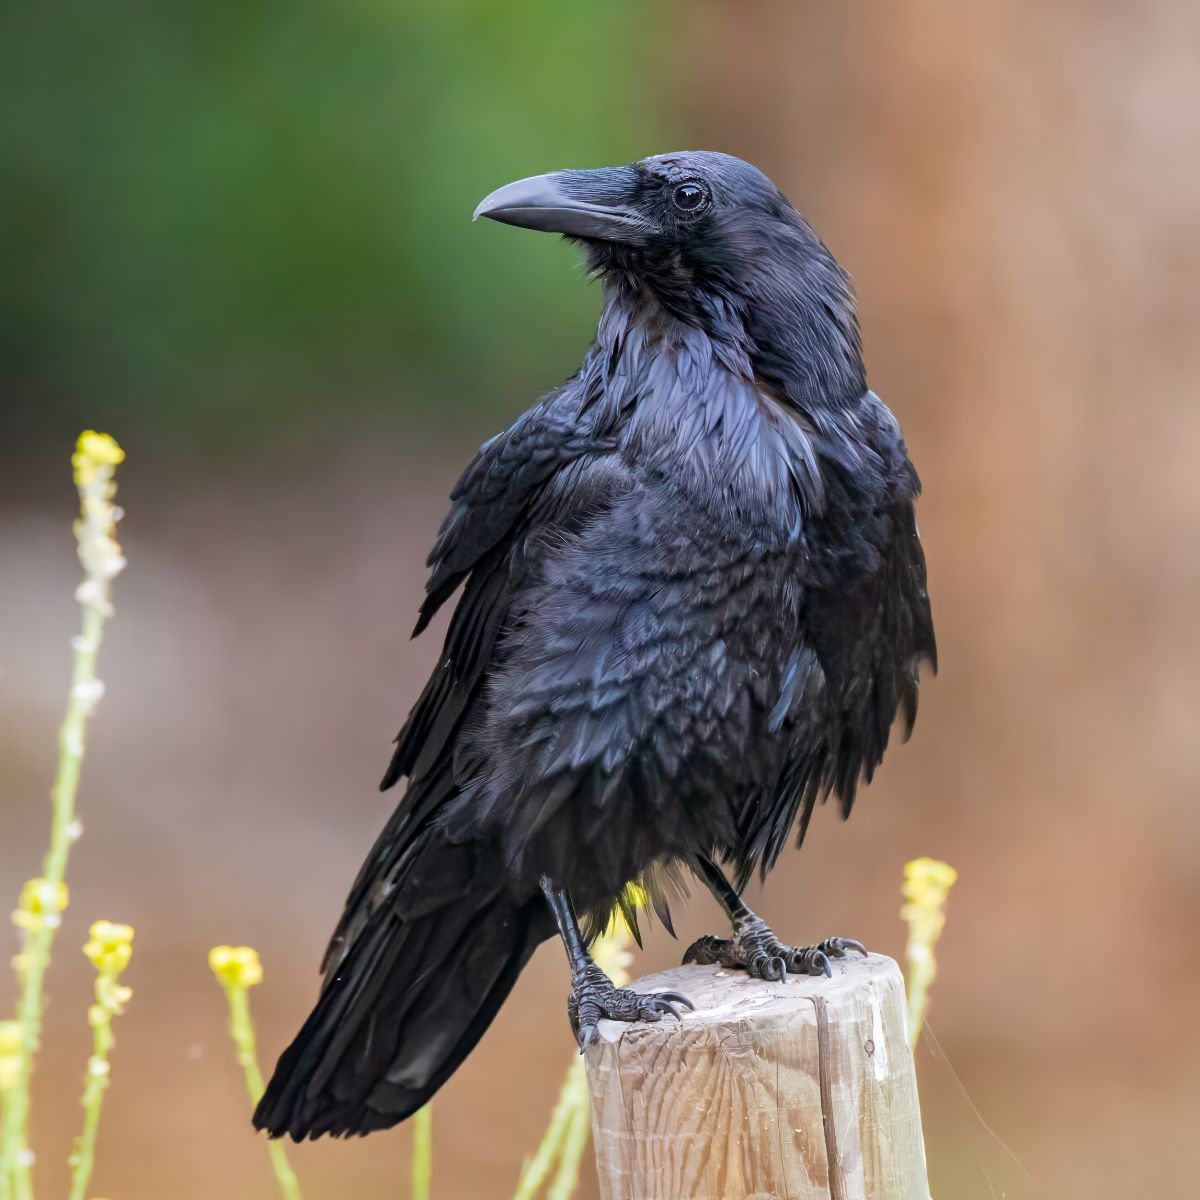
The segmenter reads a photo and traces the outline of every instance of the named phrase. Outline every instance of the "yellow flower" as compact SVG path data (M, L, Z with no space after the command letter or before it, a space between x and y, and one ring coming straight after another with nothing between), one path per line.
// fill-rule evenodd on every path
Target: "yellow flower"
M937 940L945 921L944 906L950 889L958 877L956 870L948 864L925 857L909 861L905 866L902 893L906 902L901 910L901 917L909 924L911 932L919 942L931 943Z
M89 430L80 434L72 460L77 486L83 486L93 481L102 469L114 467L124 460L125 454L117 442L109 435Z
M903 895L909 903L921 907L933 907L944 903L948 893L957 878L957 871L947 863L925 857L907 862L904 869Z
M19 907L30 914L43 915L62 912L67 906L69 899L68 887L63 882L55 885L42 878L36 878L26 881L20 894Z
M936 975L937 966L934 948L943 930L946 918L944 906L950 889L957 878L957 872L948 864L925 857L910 861L905 865L902 892L905 902L901 909L901 917L908 925L906 956L909 968L908 989L910 1035L915 1046L928 1004L929 990Z
M20 928L31 931L57 926L60 922L60 914L68 905L69 893L65 884L52 884L43 878L35 878L27 881L22 887L17 908L12 915L13 923Z
M133 929L128 925L101 920L92 924L89 930L89 941L83 946L83 952L100 973L117 975L128 965L132 954Z
M257 951L250 947L244 946L237 947L222 945L211 949L209 953L209 966L224 987L248 988L262 982L263 971Z

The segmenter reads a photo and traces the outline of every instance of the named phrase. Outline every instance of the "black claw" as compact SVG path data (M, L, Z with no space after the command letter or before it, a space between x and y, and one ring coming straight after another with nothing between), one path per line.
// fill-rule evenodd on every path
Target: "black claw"
M752 977L771 982L786 982L788 973L805 973L813 975L831 975L828 960L833 957L842 958L852 948L865 956L865 948L854 939L833 938L813 946L793 947L781 943L764 923L757 919L737 929L732 940L724 940L710 936L698 939L683 956L686 963L717 964L723 967L745 969Z
M640 994L625 988L617 988L598 971L591 975L575 980L575 990L568 998L568 1012L581 1053L596 1039L599 1021L604 1018L626 1022L660 1022L666 1014L681 1020L681 1011L675 1004L694 1009L693 1003L680 993L672 991L658 993Z
M831 957L844 957L848 951L855 951L864 957L868 954L862 943L855 939L849 938L834 937L828 939L817 947Z
M690 1011L695 1011L695 1005L687 996L675 991L662 991L654 994L656 998L669 1001L683 1005Z
M780 957L763 954L756 957L753 961L753 969L751 973L764 981L771 982L782 982L786 977L786 965Z
M731 943L710 935L698 939L686 950L682 960L683 964L712 965L716 964L725 965L724 960L728 954Z
M794 947L781 943L761 919L752 915L735 923L734 937L729 941L710 936L698 939L685 954L684 962L707 964L716 963L723 967L744 969L753 977L766 981L785 982L789 972L832 978L831 958L845 958L851 950L867 958L867 950L857 939L834 937L812 946Z

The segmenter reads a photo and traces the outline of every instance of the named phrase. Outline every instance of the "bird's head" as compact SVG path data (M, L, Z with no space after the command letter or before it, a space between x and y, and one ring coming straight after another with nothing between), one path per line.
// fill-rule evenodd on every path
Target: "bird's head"
M650 157L629 165L589 170L564 170L520 180L492 192L476 208L474 217L563 235L586 246L591 269L634 304L644 301L722 340L740 343L763 373L778 380L788 392L860 395L865 388L853 298L846 275L784 194L757 168L735 157L717 152L689 151Z

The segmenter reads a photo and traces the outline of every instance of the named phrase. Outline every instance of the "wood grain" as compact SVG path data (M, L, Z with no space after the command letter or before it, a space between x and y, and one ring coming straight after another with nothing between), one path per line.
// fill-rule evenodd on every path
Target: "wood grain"
M906 1026L903 978L894 961L873 955L835 963L833 979L791 976L782 984L753 980L743 973L693 965L648 976L632 985L637 991L680 990L698 1006L681 1021L632 1025L603 1021L586 1057L602 1200L927 1200L928 1190L916 1083Z

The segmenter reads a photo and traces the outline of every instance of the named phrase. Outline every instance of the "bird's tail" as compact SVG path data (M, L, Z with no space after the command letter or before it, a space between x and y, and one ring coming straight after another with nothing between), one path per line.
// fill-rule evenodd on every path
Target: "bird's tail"
M522 903L511 898L494 875L489 888L479 879L477 847L452 843L436 833L420 849L419 868L378 903L340 961L330 966L318 1004L291 1045L284 1052L254 1116L254 1125L276 1137L288 1133L295 1139L362 1134L396 1125L425 1104L465 1058L488 1027L537 945L553 931L541 893ZM460 888L420 887L422 881L463 882Z

